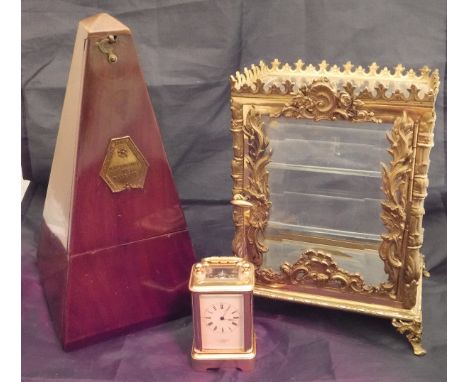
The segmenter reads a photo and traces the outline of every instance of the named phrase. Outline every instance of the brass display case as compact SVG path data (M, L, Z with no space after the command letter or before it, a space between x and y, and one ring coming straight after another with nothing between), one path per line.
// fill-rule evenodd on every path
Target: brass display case
M231 98L233 146L232 176L233 180L233 219L235 227L233 254L253 262L256 267L256 295L390 318L394 327L408 338L416 355L426 354L421 344L422 326L421 295L423 275L427 275L422 254L424 201L427 194L429 157L432 146L435 117L434 105L439 86L438 71L424 67L417 72L405 69L401 64L390 70L374 63L366 69L348 62L341 67L322 61L318 66L306 65L300 60L291 66L275 60L269 65L262 62L231 77Z

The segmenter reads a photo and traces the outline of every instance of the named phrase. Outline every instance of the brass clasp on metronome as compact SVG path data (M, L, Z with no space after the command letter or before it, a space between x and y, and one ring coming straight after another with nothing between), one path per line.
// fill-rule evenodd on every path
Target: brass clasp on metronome
M107 37L101 40L96 43L100 51L106 55L109 63L113 63L117 62L118 58L114 52L113 51L113 46L116 42L117 40L117 36L115 35L108 35Z

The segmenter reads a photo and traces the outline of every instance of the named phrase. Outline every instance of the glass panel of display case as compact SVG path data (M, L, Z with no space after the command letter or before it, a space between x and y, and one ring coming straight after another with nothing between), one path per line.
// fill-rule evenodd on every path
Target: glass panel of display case
M298 258L298 254L308 249L322 250L332 255L338 266L350 272L361 274L367 283L377 284L386 280L383 264L378 253L381 235L385 230L380 217L383 194L381 187L381 163L388 163L390 158L387 150L389 146L386 135L393 125L370 123L350 123L346 121L313 121L263 117L272 152L271 161L268 166L271 204L270 216L265 236L269 251L265 254L263 266L277 269L286 261L293 264Z

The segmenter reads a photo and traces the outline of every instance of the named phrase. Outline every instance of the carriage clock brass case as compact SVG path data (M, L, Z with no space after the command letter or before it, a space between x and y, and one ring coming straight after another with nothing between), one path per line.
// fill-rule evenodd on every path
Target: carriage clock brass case
M391 319L394 327L409 340L416 355L426 354L421 344L422 326L421 293L423 275L428 276L420 249L423 242L422 220L424 213L423 203L427 194L428 180L429 154L432 147L435 116L434 106L439 86L438 71L424 67L417 73L411 69L407 71L401 64L390 70L374 63L366 69L360 66L356 68L348 61L342 68L323 61L317 66L306 65L300 60L293 65L283 64L276 59L269 65L262 62L231 77L231 99L233 146L232 176L233 180L233 218L235 233L232 245L234 255L252 262L256 268L255 295L373 315ZM304 249L293 252L294 260L284 261L274 268L264 264L266 260L275 256L266 239L271 211L276 206L271 197L269 180L273 155L278 155L271 146L265 120L309 124L312 132L318 122L340 121L353 130L353 123L366 123L377 128L379 124L389 124L385 153L387 159L373 173L380 184L381 197L378 201L376 218L382 226L377 242L369 246L358 237L345 240L304 234L295 236L289 231L277 233L284 244L296 239L304 242ZM347 256L346 249L350 251L374 251L385 280L371 284L358 272L353 272L339 265L336 253ZM321 209L319 215L326 216L327 210Z
M255 361L256 351L255 337L253 321L253 292L255 280L255 268L250 262L233 256L208 257L193 266L189 282L189 288L192 293L193 343L191 356L193 369L201 371L213 368L220 368L233 367L248 371L253 369Z

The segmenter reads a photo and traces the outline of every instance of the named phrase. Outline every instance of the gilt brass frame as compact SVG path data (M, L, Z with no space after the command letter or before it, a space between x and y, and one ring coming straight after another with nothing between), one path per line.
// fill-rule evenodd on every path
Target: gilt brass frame
M349 61L341 68L322 61L317 67L298 61L292 66L274 60L269 66L262 62L231 77L231 99L233 146L234 157L232 162L234 239L232 244L233 254L251 261L256 267L256 285L254 293L261 296L369 314L392 319L393 326L408 339L417 355L426 354L421 344L422 326L421 295L423 274L426 275L423 256L420 251L423 240L422 220L424 213L423 203L427 194L429 157L432 146L435 117L434 105L439 86L438 71L423 67L418 74L412 69L406 71L401 64L395 67L393 72L374 63L367 70L360 66L353 70L353 66ZM382 189L384 193L381 216L385 229L378 252L389 280L379 285L367 285L359 274L353 274L339 268L330 255L322 251L309 250L299 256L294 264L285 263L277 270L261 268L263 256L268 250L264 242L264 234L268 221L271 203L270 199L267 167L271 156L271 151L261 116L297 118L315 120L343 120L355 122L393 123L393 128L388 135L390 160L388 164L382 164Z

